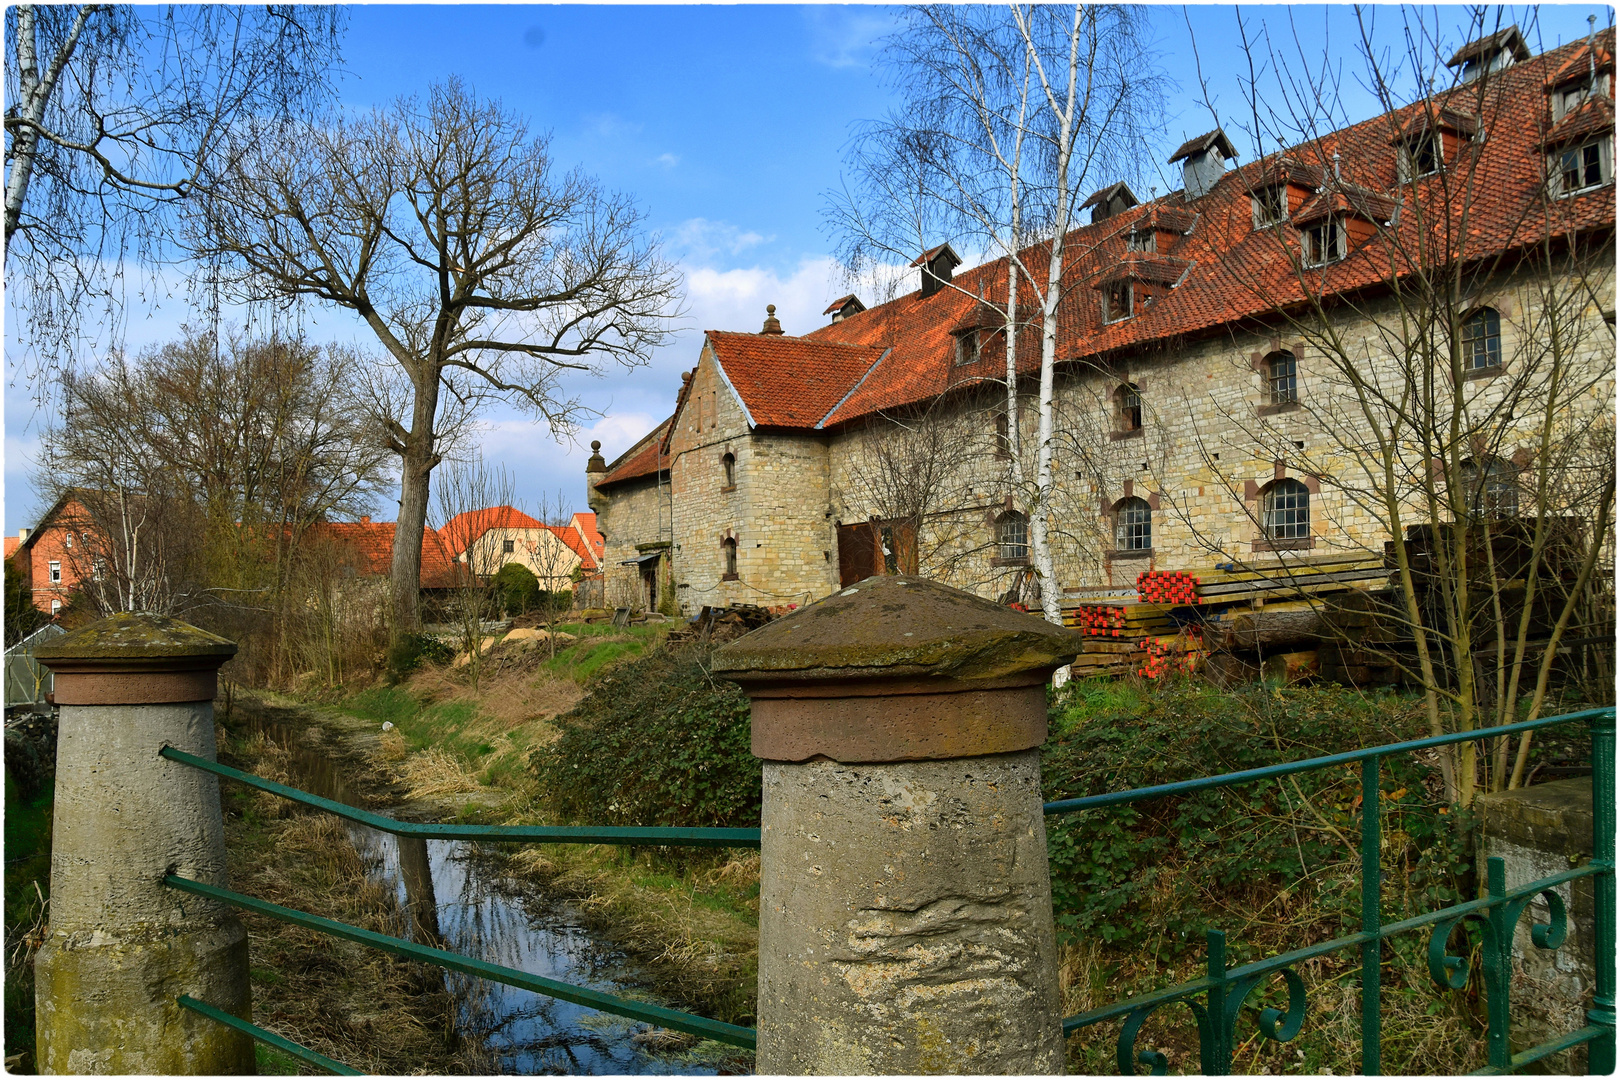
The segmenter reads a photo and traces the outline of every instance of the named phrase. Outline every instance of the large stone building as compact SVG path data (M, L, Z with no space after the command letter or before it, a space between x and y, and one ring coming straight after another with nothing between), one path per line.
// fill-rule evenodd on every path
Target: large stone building
M1516 31L1502 31L1457 53L1463 81L1447 93L1240 166L1220 130L1190 141L1175 153L1187 186L1143 205L1120 183L1088 199L1092 222L1069 234L1053 388L1052 480L1046 493L1058 588L1068 597L1129 585L1142 569L1192 569L1225 560L1292 560L1379 550L1392 533L1457 510L1513 513L1522 495L1559 514L1580 512L1582 471L1612 469L1614 338L1613 30L1532 59ZM1037 498L1038 290L1024 283L1013 323L1017 397L1007 395L1007 260L965 270L945 243L917 258L918 290L869 309L851 295L829 306L830 323L799 336L785 334L771 309L760 333L709 332L668 419L610 463L595 452L587 469L604 545L607 602L691 613L706 604L800 605L871 573L918 572L993 596L1031 594L1029 516Z

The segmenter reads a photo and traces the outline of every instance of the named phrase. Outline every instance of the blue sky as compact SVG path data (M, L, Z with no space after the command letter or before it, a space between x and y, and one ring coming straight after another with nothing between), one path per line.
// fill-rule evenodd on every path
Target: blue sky
M554 154L635 198L685 274L688 313L682 332L644 368L577 380L572 388L600 415L567 446L513 410L493 410L480 437L485 457L512 470L522 502L560 494L577 509L585 509L583 469L590 439L599 437L610 460L670 411L681 371L695 363L703 329L757 330L771 302L789 334L820 326L827 301L847 291L832 257L837 242L823 227L825 193L839 184L842 157L856 124L883 115L891 101L876 63L878 41L895 27L891 9L874 6L413 6L373 5L352 8L340 96L346 108L368 109L455 75L554 133ZM1246 74L1234 8L1162 6L1150 12L1158 61L1178 84L1167 102L1168 123L1154 157L1160 163L1180 141L1214 126L1194 72L1200 64L1214 106L1247 161L1254 142L1239 135L1247 109L1239 85ZM1348 8L1266 6L1242 9L1242 18L1296 58L1332 56L1342 66L1340 115L1363 119L1375 106L1357 83L1354 12ZM24 390L10 385L5 401L5 530L31 525L40 508L31 483L35 406ZM1610 7L1558 5L1507 12L1502 22L1519 22L1536 52L1585 35L1589 13L1610 25ZM179 300L170 300L131 321L131 347L165 340L188 317ZM367 333L347 313L311 311L311 337L364 341ZM1450 50L1460 44L1466 8L1425 8L1421 14ZM1374 12L1377 37L1399 48L1402 11L1383 7ZM1167 177L1160 190L1179 187L1179 177ZM377 516L393 518L392 499Z

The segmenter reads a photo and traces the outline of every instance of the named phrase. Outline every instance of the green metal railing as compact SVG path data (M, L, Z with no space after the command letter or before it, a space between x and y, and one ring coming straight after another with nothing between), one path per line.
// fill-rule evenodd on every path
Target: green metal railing
M169 887L367 946L407 959L429 964L749 1050L756 1049L755 1030L539 976L277 905L226 889L170 874L162 880ZM724 828L496 826L403 822L284 785L166 746L160 756L329 813L370 828L407 838L532 843L581 843L643 846L760 847L760 830ZM194 999L181 997L178 1004L249 1034L257 1040L333 1073L359 1075L352 1069L256 1025Z
M1122 1073L1133 1074L1138 1062L1163 1075L1169 1063L1160 1052L1134 1050L1146 1018L1165 1005L1185 1004L1197 1022L1202 1073L1225 1076L1231 1069L1235 1026L1248 996L1274 973L1282 973L1288 992L1288 1009L1262 1008L1257 1018L1263 1037L1285 1043L1300 1034L1306 1014L1306 992L1294 965L1340 950L1359 949L1363 972L1379 972L1382 940L1432 926L1428 957L1431 976L1441 988L1461 989L1468 974L1465 960L1445 953L1452 928L1467 919L1483 927L1483 970L1488 1010L1488 1073L1507 1072L1583 1043L1590 1043L1589 1069L1598 1074L1615 1070L1615 709L1609 708L1395 744L1193 780L1047 803L1046 815L1066 814L1359 763L1362 787L1361 872L1362 926L1360 932L1235 968L1226 968L1224 933L1207 932L1207 976L1063 1019L1063 1034L1123 1016L1116 1057ZM1387 925L1381 924L1379 779L1381 759L1395 754L1521 733L1583 720L1590 721L1593 744L1594 819L1593 858L1587 865L1508 890L1501 859L1488 861L1486 897ZM1514 928L1537 895L1547 900L1550 922L1532 928L1533 945L1557 950L1567 938L1567 912L1556 887L1584 878L1595 878L1596 988L1586 1027L1516 1054L1510 1051L1509 989ZM163 880L170 887L418 961L751 1050L756 1046L754 1030L545 978L302 912L171 874ZM402 822L283 785L165 746L161 756L397 836L444 840L758 848L760 829L445 825ZM183 996L178 1003L330 1072L353 1073L341 1064L213 1007ZM1380 986L1377 976L1362 979L1362 1073L1380 1073Z
M1198 1028L1201 1073L1226 1076L1232 1067L1235 1027L1247 997L1272 975L1282 973L1288 992L1287 1010L1260 1009L1257 1023L1264 1038L1285 1043L1299 1034L1306 1014L1305 984L1293 968L1307 959L1354 948L1361 954L1361 1073L1380 1074L1380 952L1383 939L1433 926L1428 949L1429 974L1441 989L1462 989L1468 980L1467 960L1445 952L1452 929L1466 919L1482 927L1482 970L1487 1008L1487 1074L1505 1073L1583 1043L1589 1043L1589 1072L1602 1075L1615 1071L1615 709L1606 708L1389 745L1216 776L1045 804L1048 816L1119 805L1350 764L1361 765L1361 932L1234 968L1226 968L1224 933L1207 932L1207 976L1064 1019L1064 1035L1109 1020L1125 1017L1116 1047L1120 1072L1131 1075L1141 1063L1162 1076L1169 1065L1162 1053L1134 1049L1144 1022L1153 1012L1176 1003L1189 1007ZM1508 890L1502 859L1488 860L1485 897L1398 922L1381 925L1381 900L1379 784L1381 759L1395 754L1521 733L1584 720L1589 722L1592 739L1594 814L1592 860L1586 865ZM1532 927L1532 945L1545 950L1557 950L1567 938L1567 913L1558 886L1584 878L1594 878L1595 993L1586 1027L1516 1054L1511 1052L1509 997L1515 927L1537 895L1546 900L1550 923Z

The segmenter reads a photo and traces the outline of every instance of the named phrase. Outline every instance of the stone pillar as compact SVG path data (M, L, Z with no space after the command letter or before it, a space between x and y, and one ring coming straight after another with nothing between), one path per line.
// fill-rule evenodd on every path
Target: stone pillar
M912 577L874 576L719 649L714 672L741 683L752 698L752 750L764 761L757 1069L761 1074L1050 1074L1062 1072L1064 1051L1038 751L1046 735L1046 684L1051 672L1081 651L1079 635L957 590Z
M35 960L37 1053L40 1072L60 1074L252 1074L255 1055L251 1038L176 1004L182 993L246 1019L251 1014L245 929L224 905L166 888L161 879L170 872L218 886L227 886L225 846L217 777L158 756L165 745L211 760L216 756L212 706L219 667L236 652L235 644L172 618L126 612L84 627L38 650L38 660L53 670L60 721L52 848L50 934Z

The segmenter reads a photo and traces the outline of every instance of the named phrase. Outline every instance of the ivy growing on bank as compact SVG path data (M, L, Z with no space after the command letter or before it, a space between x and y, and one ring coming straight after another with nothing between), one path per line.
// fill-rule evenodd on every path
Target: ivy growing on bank
M530 760L548 807L563 820L595 824L694 827L757 827L760 819L761 763L750 754L749 701L735 684L711 678L707 670L707 650L663 649L612 665L590 682L586 696L574 709L553 721L560 732L555 742L532 753Z

